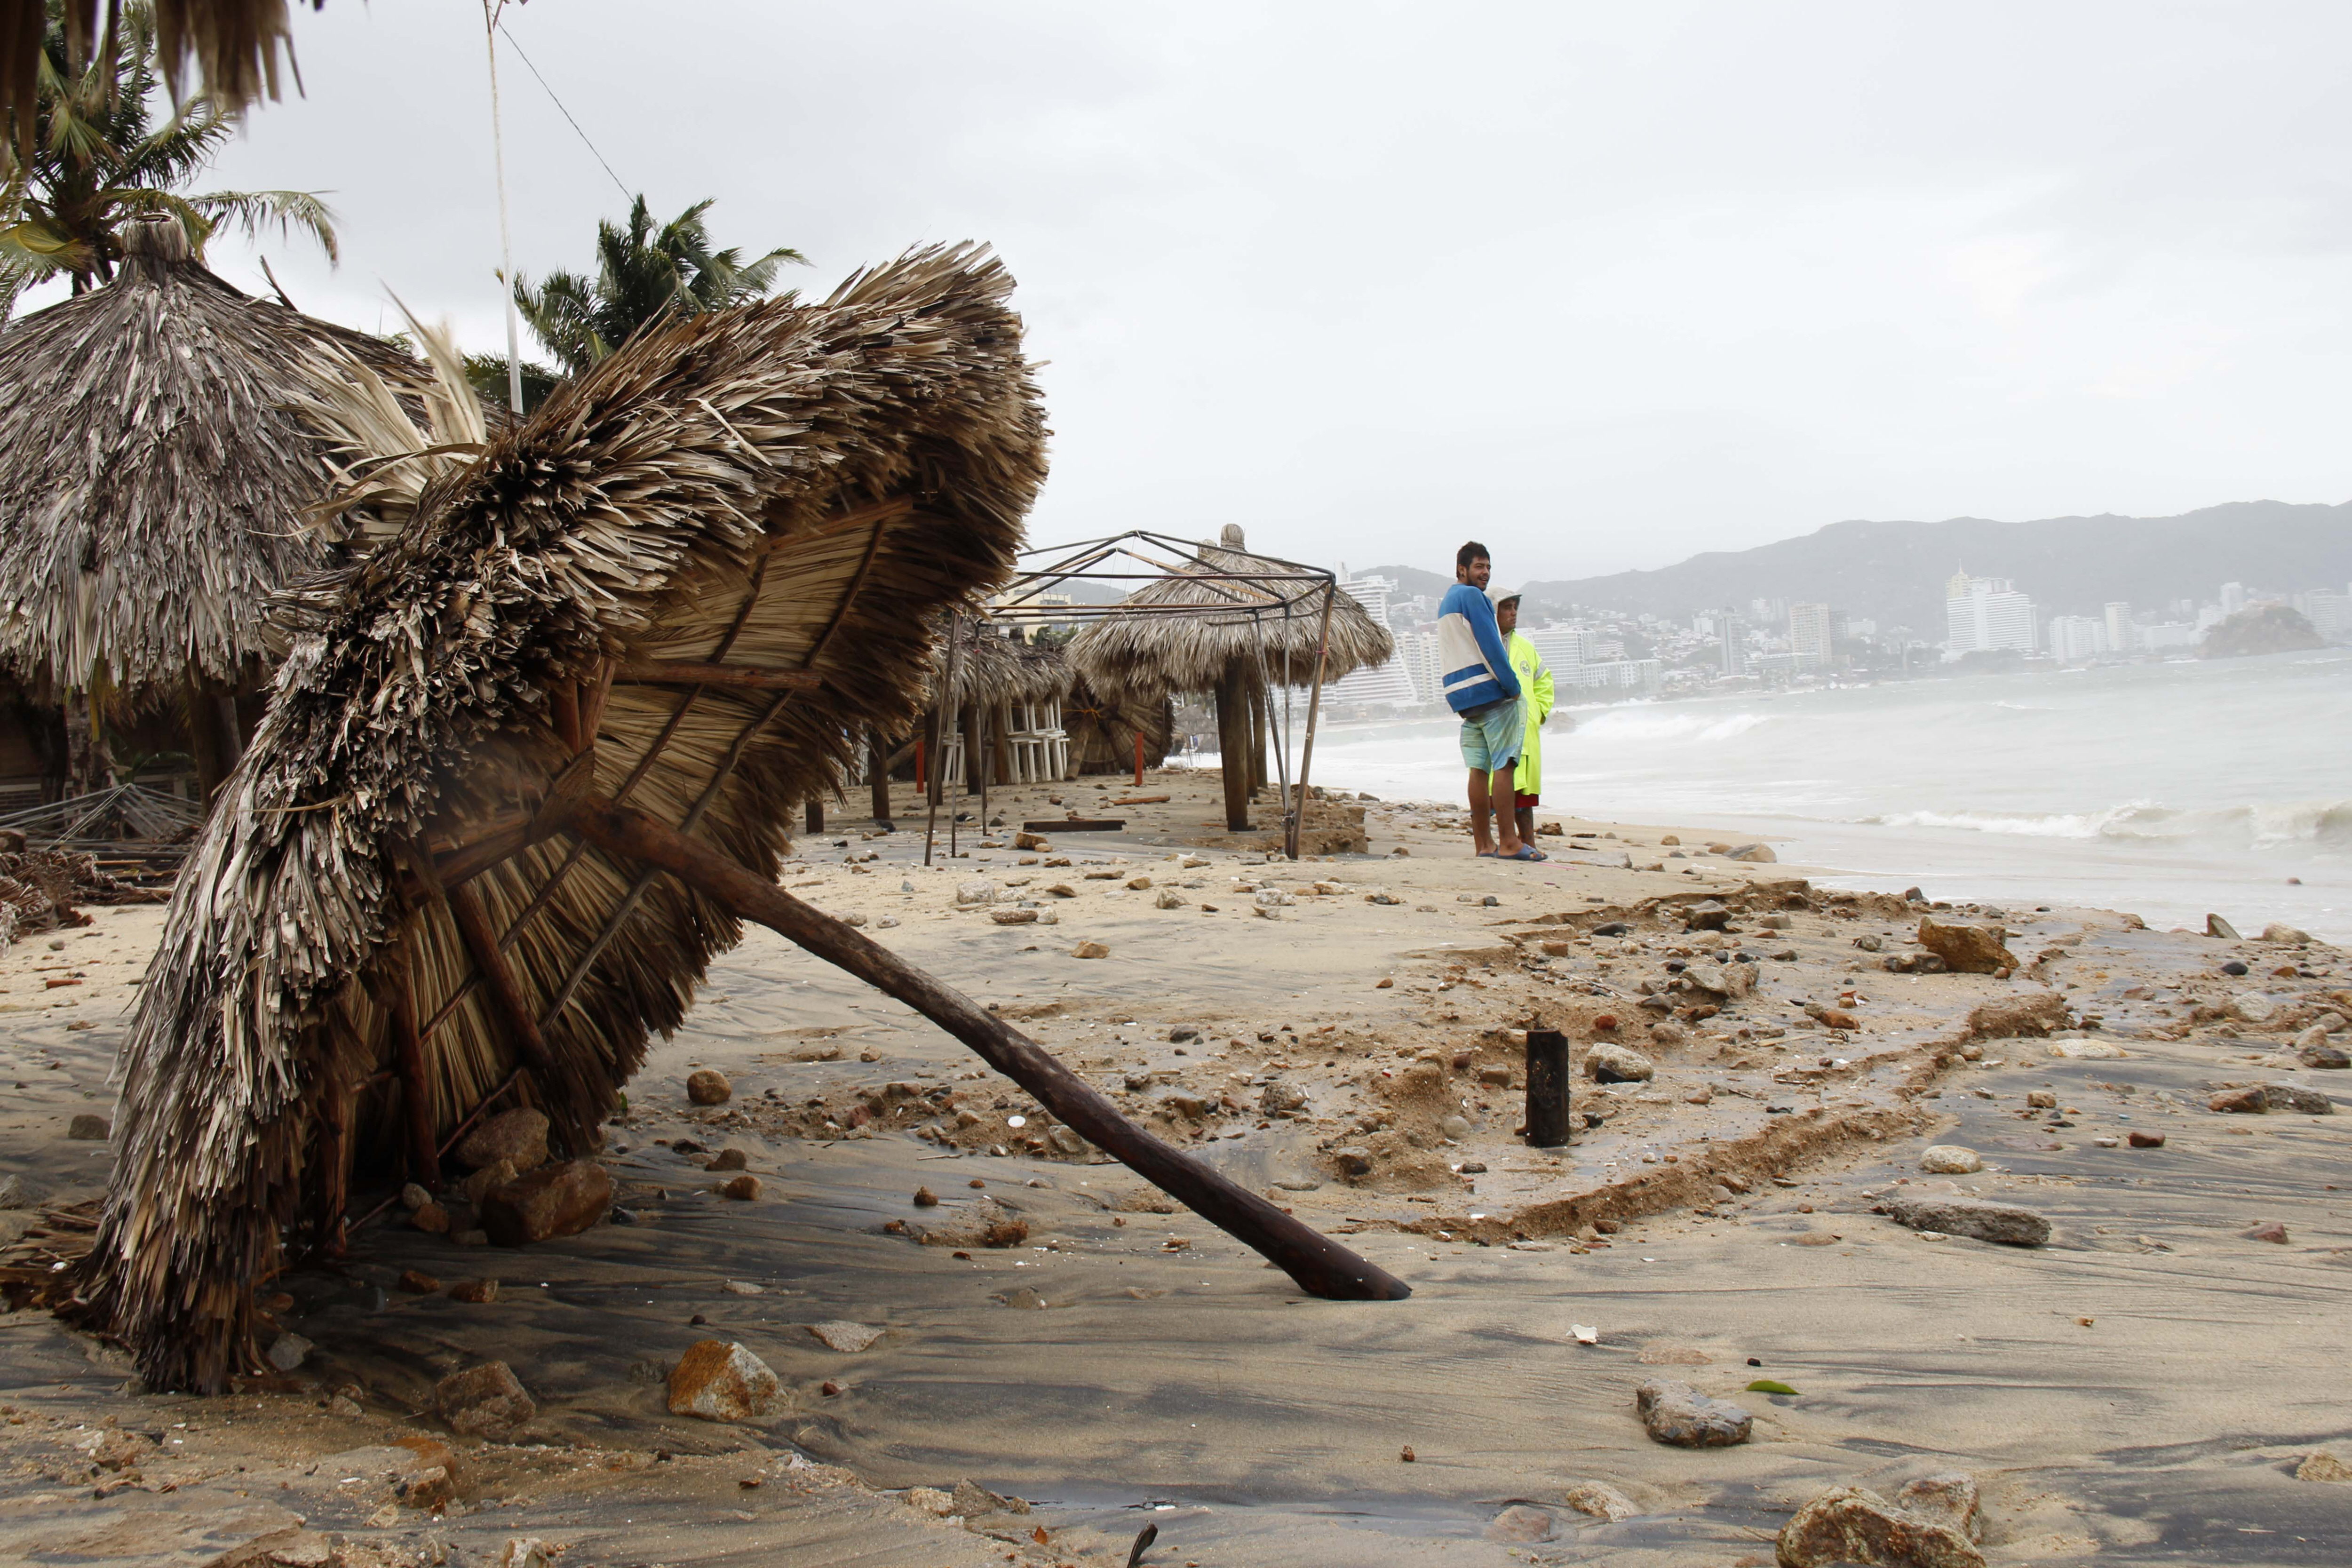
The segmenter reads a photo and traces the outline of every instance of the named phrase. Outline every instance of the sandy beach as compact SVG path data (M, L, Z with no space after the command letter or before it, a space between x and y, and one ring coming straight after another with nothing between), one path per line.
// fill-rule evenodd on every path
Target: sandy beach
M398 1205L353 1232L349 1258L258 1283L278 1325L308 1344L297 1365L215 1401L140 1393L119 1352L34 1310L1 1316L0 1510L20 1562L478 1563L537 1538L566 1563L1120 1563L1149 1523L1148 1563L1768 1563L1790 1513L1822 1489L1966 1470L1979 1488L1990 1563L2337 1563L2345 1540L2352 1436L2332 1375L2352 1336L2336 1307L2352 1258L2338 1074L2305 1065L2352 1017L2352 979L2335 948L2149 930L2128 912L1915 904L1901 887L1836 894L1698 826L1560 821L1539 866L1472 859L1459 811L1339 796L1317 804L1308 847L1360 846L1293 863L1215 824L1214 774L1177 771L998 791L926 868L918 806L888 835L856 816L802 841L784 884L1015 1022L1146 1124L1410 1282L1410 1301L1325 1303L1095 1152L919 1016L758 930L716 964L683 1028L656 1047L604 1150L622 1211L580 1237L510 1250L413 1229ZM16 1184L0 1227L20 1262L107 1181L110 1146L68 1126L110 1110L110 1064L163 911L131 906L0 953L0 1173ZM669 1415L663 1384L687 1346L711 1336L746 1345L783 1384L782 1415L738 1426ZM511 1365L538 1413L512 1441L460 1438L431 1412L438 1379L488 1359ZM1735 1447L1669 1447L1644 1433L1633 1389L1662 1375L1744 1407L1753 1433ZM1539 1151L1521 1139L1528 1027L1565 1033L1575 1061L1573 1142ZM1887 1210L1966 1198L2020 1206L2049 1222L2045 1244L2014 1247L1903 1224ZM2014 973L1933 973L1915 939L1922 919L2004 929ZM1069 814L1124 820L1122 830L1013 836ZM726 1104L689 1104L686 1076L709 1068L730 1079ZM2211 1111L2215 1095L2269 1085L2263 1114ZM717 1189L730 1150L760 1184L749 1202ZM1923 1152L1972 1149L1980 1170L1928 1173ZM1648 1075L1596 1083L1591 1067L1643 1058ZM419 1459L444 1464L446 1486L410 1486ZM495 1300L464 1302L450 1288L496 1279Z

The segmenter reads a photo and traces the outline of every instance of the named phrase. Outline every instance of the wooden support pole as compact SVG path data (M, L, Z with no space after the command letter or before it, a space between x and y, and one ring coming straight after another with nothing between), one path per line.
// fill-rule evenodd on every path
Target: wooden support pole
M550 686L548 692L551 724L567 752L575 754L583 749L582 702L578 684L569 680L559 680Z
M321 1178L316 1210L316 1247L326 1258L339 1259L346 1255L345 1209L348 1202L348 1177L352 1155L349 1092L340 1078L330 1076L320 1093L318 1156Z
M869 781L873 818L877 826L890 826L892 809L889 782L889 764L885 739L877 730L869 730Z
M824 804L819 796L811 796L804 802L804 825L806 833L822 835L825 830L825 824Z
M1245 678L1236 663L1223 670L1214 693L1227 830L1236 832L1249 829L1248 692Z
M394 956L388 996L395 1068L402 1087L404 1130L406 1135L409 1179L430 1191L438 1191L441 1185L432 1090L415 1005L413 969L404 946Z
M609 855L659 868L730 908L739 918L757 921L925 1015L1031 1094L1056 1119L1276 1264L1312 1296L1343 1300L1399 1300L1410 1294L1410 1287L1260 1197L1150 1136L1034 1041L856 931L809 906L729 858L640 812L592 797L574 806L569 827Z
M1568 1044L1560 1031L1531 1026L1527 1031L1526 1058L1526 1142L1538 1148L1558 1148L1570 1142L1570 1085Z
M1248 732L1249 788L1253 795L1269 783L1266 745L1269 693L1264 686L1252 683L1249 689Z

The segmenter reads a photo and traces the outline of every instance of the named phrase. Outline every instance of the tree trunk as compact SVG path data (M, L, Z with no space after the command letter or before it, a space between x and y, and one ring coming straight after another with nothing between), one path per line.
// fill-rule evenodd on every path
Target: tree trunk
M1249 712L1249 787L1253 795L1265 788L1269 781L1266 745L1269 693L1263 688L1253 684L1250 691Z
M1238 832L1248 830L1249 785L1248 781L1248 696L1245 678L1237 666L1227 666L1214 693L1227 830Z
M1265 1256L1310 1294L1329 1299L1398 1300L1410 1294L1409 1287L1278 1208L1154 1138L1124 1118L1111 1103L1033 1040L858 932L802 901L720 853L635 810L592 797L574 807L567 826L609 855L660 868L746 919L762 924L925 1015L1029 1092L1054 1116L1210 1221Z
M869 730L869 781L873 817L877 825L887 825L891 820L892 805L889 781L887 742L879 731Z

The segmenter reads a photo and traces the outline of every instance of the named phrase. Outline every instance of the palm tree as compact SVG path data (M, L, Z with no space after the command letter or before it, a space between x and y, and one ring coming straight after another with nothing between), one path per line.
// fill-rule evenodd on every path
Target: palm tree
M274 225L283 237L299 230L315 239L331 261L338 257L331 214L316 193L279 190L183 195L181 189L209 165L235 132L229 117L211 100L194 100L183 114L157 125L158 79L155 17L147 0L126 5L117 47L94 51L80 71L71 68L61 0L50 0L48 26L37 65L37 96L31 151L0 142L0 321L21 289L62 273L70 274L75 294L111 278L121 251L116 230L131 216L161 212L178 219L200 257L208 238L226 225L253 236Z
M625 228L599 221L596 278L563 270L551 271L537 288L523 277L515 281L515 300L526 322L569 374L579 375L650 323L669 316L690 316L768 295L782 263L806 263L800 252L782 247L747 262L740 247L714 250L703 218L714 200L698 202L656 230L643 194L634 201Z

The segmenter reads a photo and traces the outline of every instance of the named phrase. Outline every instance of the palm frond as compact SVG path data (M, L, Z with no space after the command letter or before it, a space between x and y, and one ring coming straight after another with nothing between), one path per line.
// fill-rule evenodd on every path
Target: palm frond
M332 212L315 192L283 190L260 191L208 193L190 198L190 204L215 229L225 224L233 225L249 237L255 237L273 225L282 238L299 229L315 240L331 263L339 263L339 247Z

